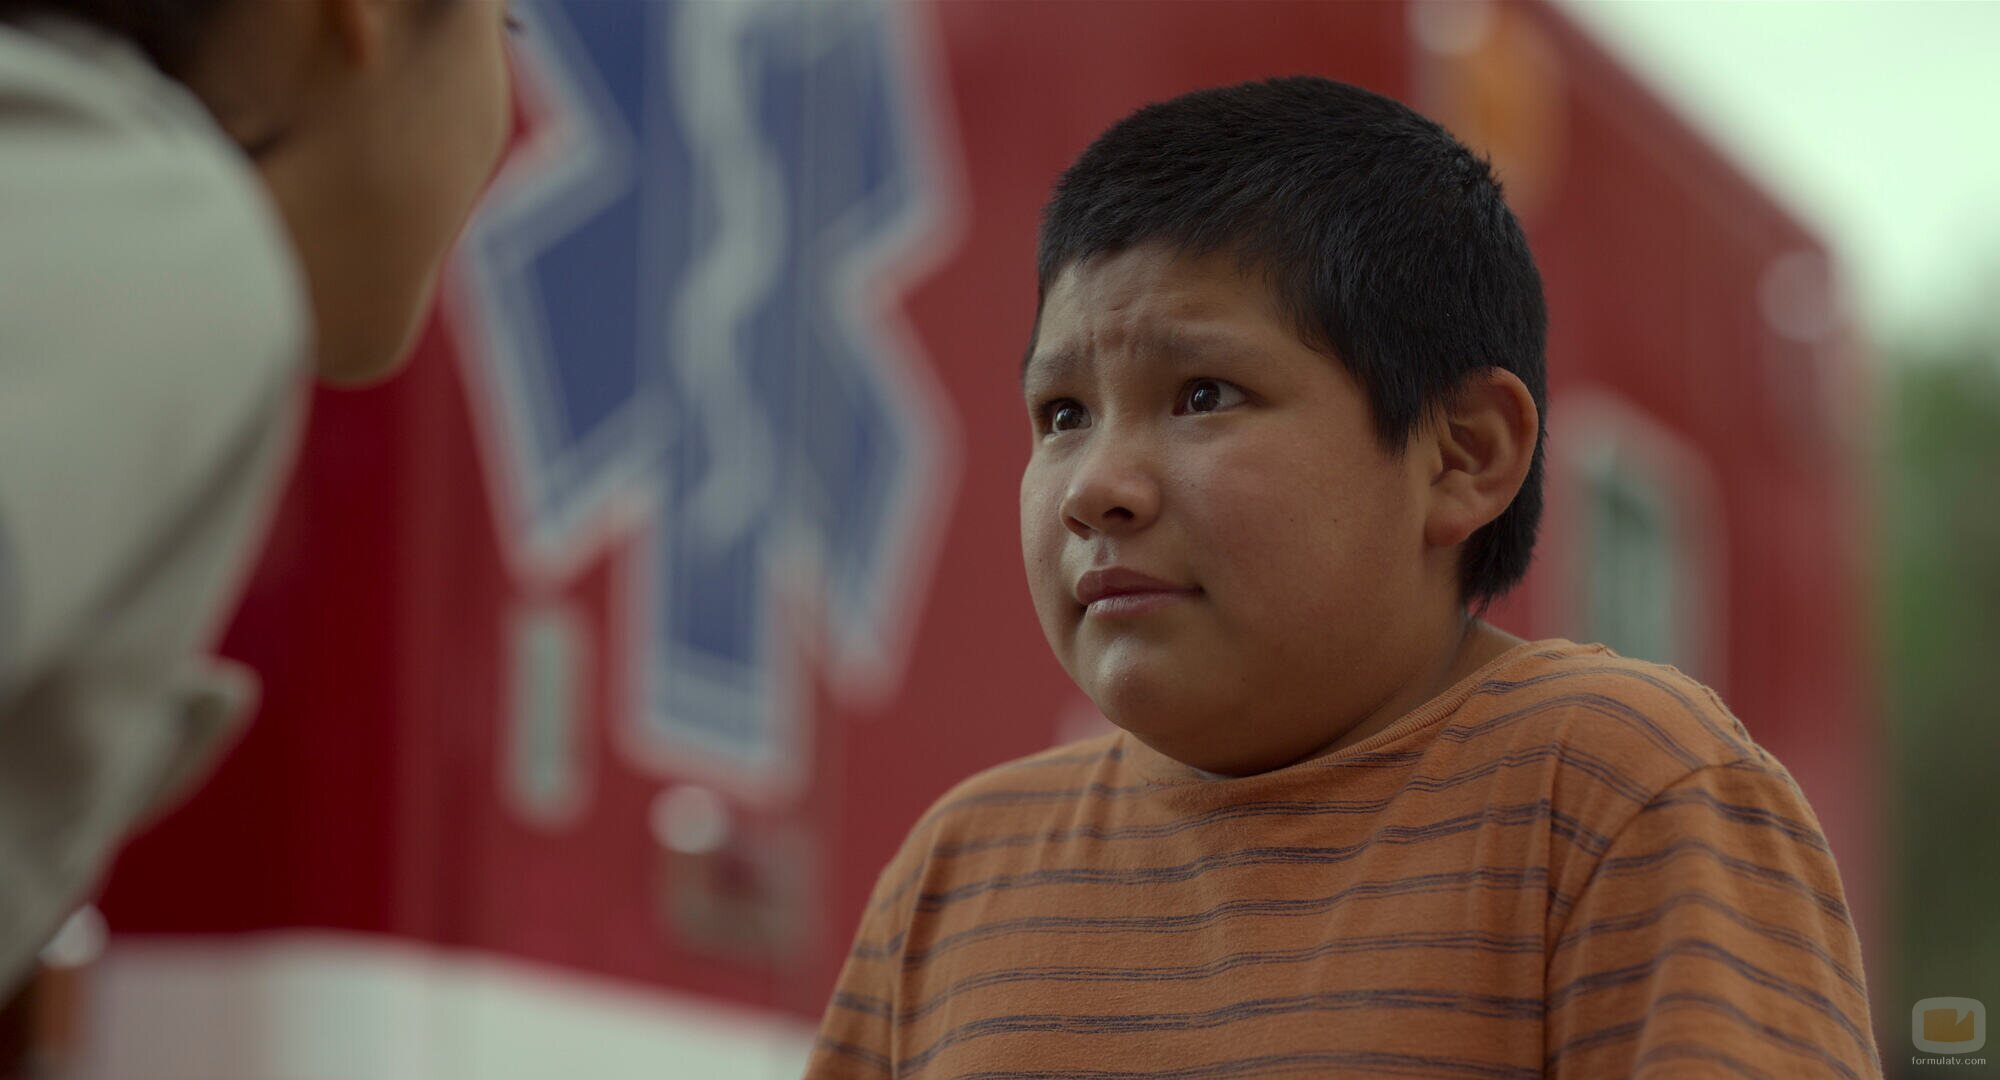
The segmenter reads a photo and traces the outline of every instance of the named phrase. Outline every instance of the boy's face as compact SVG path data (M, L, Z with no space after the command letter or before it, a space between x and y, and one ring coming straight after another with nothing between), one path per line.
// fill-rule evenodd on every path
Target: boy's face
M1278 767L1320 751L1383 708L1414 678L1457 612L1450 577L1423 541L1427 468L1423 455L1392 456L1379 443L1361 387L1337 361L1303 344L1264 283L1243 273L1233 256L1185 257L1149 244L1070 265L1047 292L1023 385L1035 442L1021 485L1021 536L1032 598L1049 644L1069 674L1107 716L1154 748L1196 768L1239 775Z

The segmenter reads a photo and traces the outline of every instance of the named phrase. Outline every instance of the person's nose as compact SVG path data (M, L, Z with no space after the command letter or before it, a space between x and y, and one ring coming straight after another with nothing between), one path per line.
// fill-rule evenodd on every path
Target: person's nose
M1096 435L1071 474L1059 508L1065 527L1081 538L1132 533L1146 528L1159 516L1162 494L1156 471L1143 439L1120 436L1105 428Z

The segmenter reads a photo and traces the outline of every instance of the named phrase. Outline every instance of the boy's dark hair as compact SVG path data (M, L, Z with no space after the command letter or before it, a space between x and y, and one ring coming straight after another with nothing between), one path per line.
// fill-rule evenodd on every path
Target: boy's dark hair
M1391 452L1402 452L1419 424L1437 412L1470 374L1496 366L1518 375L1544 414L1546 312L1539 275L1526 241L1487 162L1467 150L1439 125L1389 98L1321 77L1290 77L1194 92L1140 109L1105 131L1064 174L1044 212L1038 255L1038 307L1059 274L1076 261L1157 241L1189 254L1231 252L1270 281L1304 342L1333 355L1364 386L1379 438ZM1461 603L1483 608L1520 581L1528 568L1542 506L1544 424L1524 484L1509 508L1464 542L1459 569Z
M10 22L24 16L43 14L63 15L88 23L132 42L163 72L176 78L184 74L196 51L202 36L224 5L237 0L0 0L0 22Z

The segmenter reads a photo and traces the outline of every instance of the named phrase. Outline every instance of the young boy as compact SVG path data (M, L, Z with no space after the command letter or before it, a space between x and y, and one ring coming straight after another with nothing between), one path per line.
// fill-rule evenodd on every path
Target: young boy
M826 1014L811 1077L1879 1075L1857 938L1818 822L1791 778L1707 689L1675 670L1559 639L1524 643L1474 616L1526 572L1540 507L1545 317L1537 269L1488 167L1437 126L1389 99L1323 79L1295 78L1200 92L1140 110L1107 131L1064 176L1046 213L1039 253L1040 308L1022 378L1035 443L1020 495L1029 589L1050 645L1071 676L1121 732L1005 765L959 784L920 821L880 879Z

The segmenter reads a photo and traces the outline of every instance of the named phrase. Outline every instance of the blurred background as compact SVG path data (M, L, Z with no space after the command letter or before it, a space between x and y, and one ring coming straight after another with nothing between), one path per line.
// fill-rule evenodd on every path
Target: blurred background
M0 1044L27 1076L164 1079L795 1077L874 876L927 803L967 774L1102 725L1046 652L1019 573L1015 489L1028 447L1015 376L1034 308L1034 227L1051 182L1098 131L1140 104L1201 86L1306 71L1407 100L1492 157L1534 245L1551 301L1549 510L1534 572L1491 618L1515 634L1603 641L1706 681L1801 781L1836 852L1862 937L1887 1073L1911 1076L1910 1007L1926 996L2000 1001L1999 714L1986 681L2000 637L2000 501L1988 492L2000 454L2000 152L1991 136L2000 5L918 1L890 3L522 0L516 145L462 244L411 371L376 390L319 393L301 467L225 650L264 674L260 717L206 789L131 844L98 901L46 953L46 974L5 1013Z

